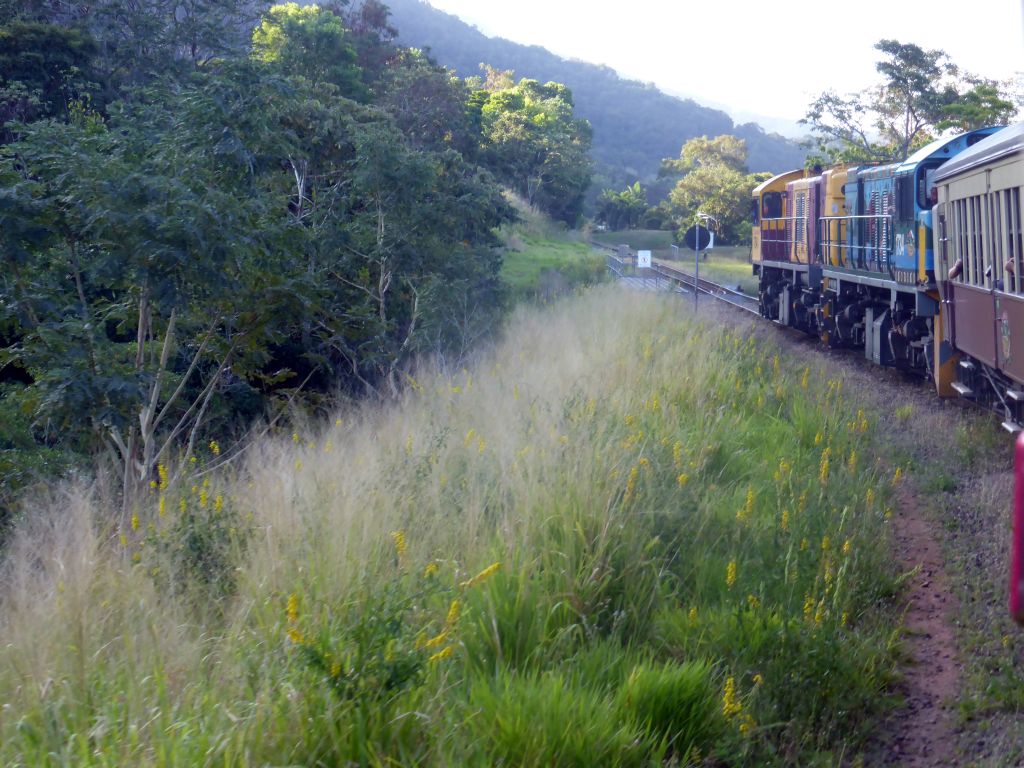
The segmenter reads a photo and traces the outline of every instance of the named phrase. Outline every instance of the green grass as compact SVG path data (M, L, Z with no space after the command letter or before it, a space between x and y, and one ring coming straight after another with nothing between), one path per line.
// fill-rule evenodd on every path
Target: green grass
M606 278L605 255L596 250L581 239L579 232L569 231L529 206L520 198L510 195L509 200L517 210L520 219L516 223L503 227L499 234L505 246L501 278L508 287L514 300L548 300L578 287L600 282Z
M621 244L627 244L635 250L651 250L659 255L663 252L667 253L673 241L673 232L661 230L627 230L623 231L602 232L598 231L593 232L591 236L594 241L606 245L615 246Z
M566 239L553 239L537 235L525 235L517 239L518 250L509 250L505 252L501 276L516 298L548 297L562 293L578 285L589 284L601 281L606 271L605 256L587 244Z
M253 446L244 463L204 475L202 461L156 487L130 520L119 520L104 501L103 482L35 500L8 550L0 598L0 763L7 765L662 765L807 765L821 756L854 753L885 706L894 663L893 574L886 512L892 485L872 465L874 426L827 370L797 367L749 328L695 319L680 302L606 286L543 308L520 308L492 354L453 376L422 371L398 404L364 407Z

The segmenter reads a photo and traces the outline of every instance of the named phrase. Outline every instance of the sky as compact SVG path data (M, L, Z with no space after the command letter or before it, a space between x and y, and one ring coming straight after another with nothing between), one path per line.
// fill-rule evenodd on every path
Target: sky
M559 55L610 66L624 77L653 83L666 92L690 97L705 105L725 108L734 118L749 119L754 115L796 122L816 96L828 88L843 94L859 91L877 81L875 42L887 38L947 52L959 67L985 77L1002 80L1024 70L1024 0L859 0L853 3L829 3L824 0L789 0L783 4L753 0L632 0L615 2L588 0L428 0L432 6L457 16L486 34L546 48Z

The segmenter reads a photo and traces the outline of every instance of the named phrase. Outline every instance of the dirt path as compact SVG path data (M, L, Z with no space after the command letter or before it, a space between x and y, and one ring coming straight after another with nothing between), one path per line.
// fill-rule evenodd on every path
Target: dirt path
M898 559L904 571L914 571L906 585L905 648L909 659L900 688L907 705L891 719L895 729L886 748L886 762L908 768L928 768L955 764L955 701L959 691L959 669L954 624L957 608L946 572L940 543L934 531L935 522L928 519L915 494L905 487L898 494L899 506L893 520Z

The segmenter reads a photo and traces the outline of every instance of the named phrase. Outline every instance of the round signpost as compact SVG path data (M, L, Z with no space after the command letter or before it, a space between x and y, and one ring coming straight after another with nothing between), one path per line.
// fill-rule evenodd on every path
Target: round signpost
M684 236L684 241L688 247L695 251L695 264L694 287L695 307L698 302L698 287L697 282L699 278L699 267L700 253L713 246L713 234L707 226L702 226L699 219L698 223L689 228ZM703 217L702 213L697 215Z

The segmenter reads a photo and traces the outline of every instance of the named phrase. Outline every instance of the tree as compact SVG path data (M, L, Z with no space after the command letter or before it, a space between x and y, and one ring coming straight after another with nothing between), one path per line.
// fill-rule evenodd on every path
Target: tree
M647 195L637 180L632 186L626 187L621 193L610 189L605 189L598 199L597 221L606 224L611 230L635 229L648 209Z
M663 170L668 173L685 173L670 194L669 199L679 237L696 221L698 212L711 215L716 219L719 237L727 243L738 244L749 242L750 230L747 217L751 191L755 185L771 174L749 174L746 170L746 148L744 142L731 136L720 136L713 139L704 136L691 140L682 148L679 159L664 160Z
M516 86L488 92L481 108L482 159L486 166L534 205L559 220L574 226L582 214L583 200L591 179L591 163L589 157L591 138L590 126L586 121L574 119L572 93L563 85L553 82L542 85L533 80L523 79Z
M43 117L66 116L71 103L84 101L95 87L91 80L91 63L98 50L96 42L85 31L34 21L16 21L0 27L0 129L9 121L29 121Z
M252 36L253 58L289 75L301 75L315 86L321 83L329 83L337 87L342 96L365 101L369 97L362 81L362 75L356 63L356 51L350 41L339 9L314 5L302 6L292 2L270 7Z
M802 122L809 125L816 136L815 153L807 162L881 162L906 159L912 151L934 139L937 133L948 128L1001 123L1013 113L1012 105L993 83L961 72L942 50L927 50L915 45L884 38L874 46L885 56L875 66L883 80L857 94L841 96L833 91L824 92L810 105Z

